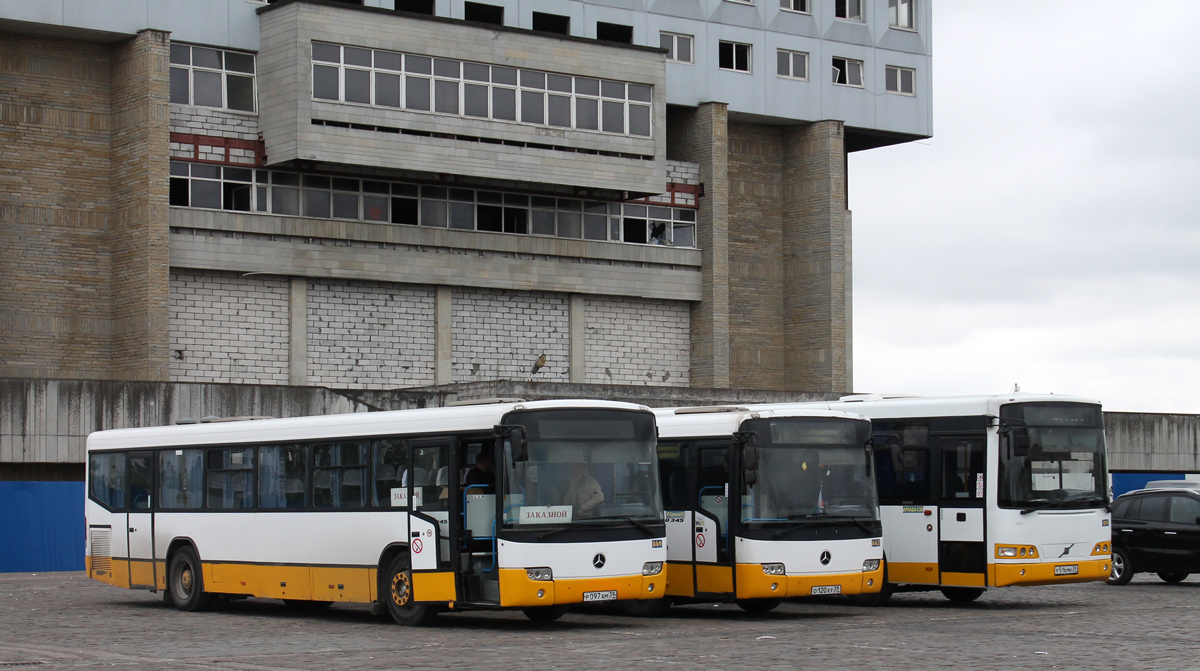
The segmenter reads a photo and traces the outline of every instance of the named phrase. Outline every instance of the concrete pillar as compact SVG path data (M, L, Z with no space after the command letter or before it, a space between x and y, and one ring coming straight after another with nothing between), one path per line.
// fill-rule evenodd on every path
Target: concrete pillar
M304 386L308 385L307 308L307 277L291 277L289 290L289 385Z
M569 337L569 379L571 383L581 384L586 382L586 300L584 296L579 294L572 294L569 298L569 313L568 317Z
M824 121L788 129L785 134L783 228L785 367L785 387L792 390L842 392L850 391L850 287L849 263L851 248L849 219L846 207L846 160L843 123L839 121Z
M728 117L727 103L705 101L694 110L682 110L672 116L669 142L672 158L698 163L704 191L698 214L697 241L703 255L702 282L702 300L693 305L691 313L691 361L690 384L699 387L728 387L730 379L729 232Z
M435 300L435 384L449 384L453 382L452 351L453 334L452 329L452 288L448 286L437 286Z
M169 99L169 33L155 30L142 30L134 39L112 46L111 168L112 210L110 230L113 339L112 376L125 379L169 380L168 292L169 284L169 199L168 195Z

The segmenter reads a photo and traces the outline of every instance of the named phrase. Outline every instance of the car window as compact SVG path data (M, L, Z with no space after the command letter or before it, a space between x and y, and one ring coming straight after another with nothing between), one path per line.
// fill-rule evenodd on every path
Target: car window
M1130 509L1135 501L1134 499L1125 499L1117 502L1112 511L1112 517L1118 519L1123 519L1129 517Z
M1178 495L1171 496L1170 517L1170 521L1174 523L1191 524L1196 524L1198 515L1200 517L1200 501L1188 496Z
M1142 503L1139 510L1135 514L1135 519L1154 522L1163 521L1167 500L1167 496L1149 496L1142 499Z

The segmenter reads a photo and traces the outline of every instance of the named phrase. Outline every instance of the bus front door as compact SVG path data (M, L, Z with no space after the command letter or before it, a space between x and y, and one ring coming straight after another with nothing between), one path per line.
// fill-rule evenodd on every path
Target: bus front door
M986 587L987 559L984 534L985 498L985 462L984 437L940 437L942 493L939 511L939 560L940 582L943 586Z
M695 561L694 588L697 596L708 595L730 596L734 594L734 574L729 544L729 501L730 473L728 468L729 448L728 444L709 446L701 444L695 452L695 475L697 503L692 527L692 544Z
M127 516L127 538L129 554L129 582L131 587L151 589L157 588L155 577L156 571L151 504L153 462L151 453L134 453L129 456L128 466L129 497L130 507Z

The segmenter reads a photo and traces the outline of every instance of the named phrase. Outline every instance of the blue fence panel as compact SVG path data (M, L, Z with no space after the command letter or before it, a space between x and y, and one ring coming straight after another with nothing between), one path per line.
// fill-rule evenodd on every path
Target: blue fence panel
M1130 491L1144 488L1149 481L1170 480L1185 480L1185 474L1179 473L1158 473L1128 472L1126 473L1111 473L1113 496L1117 497Z
M78 571L84 569L85 522L84 517L84 482L52 482L0 481L0 572Z

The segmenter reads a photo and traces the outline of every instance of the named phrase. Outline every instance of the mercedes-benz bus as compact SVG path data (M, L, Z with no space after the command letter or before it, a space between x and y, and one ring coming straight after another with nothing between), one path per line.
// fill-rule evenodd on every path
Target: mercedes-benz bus
M871 419L886 562L886 582L876 601L883 602L895 591L939 589L952 601L971 601L990 588L1107 580L1111 565L1110 505L1102 411L1099 401L1067 396L1013 393L1001 395L933 398L865 396L847 397L838 402L805 404L858 413Z
M518 608L537 621L558 618L572 603L654 598L664 593L665 534L656 466L654 414L640 405L595 401L516 402L299 418L221 422L103 431L88 436L86 568L91 577L117 586L161 592L181 610L198 611L234 598L263 597L309 607L341 602L373 603L403 624L426 624L440 611Z
M782 599L818 595L858 595L878 592L882 583L882 537L869 449L870 423L860 415L837 411L726 406L665 409L656 410L659 428L658 450L668 543L667 598L654 601L629 601L624 604L633 613L650 615L665 612L672 602L733 601L746 610L759 613L774 608Z

